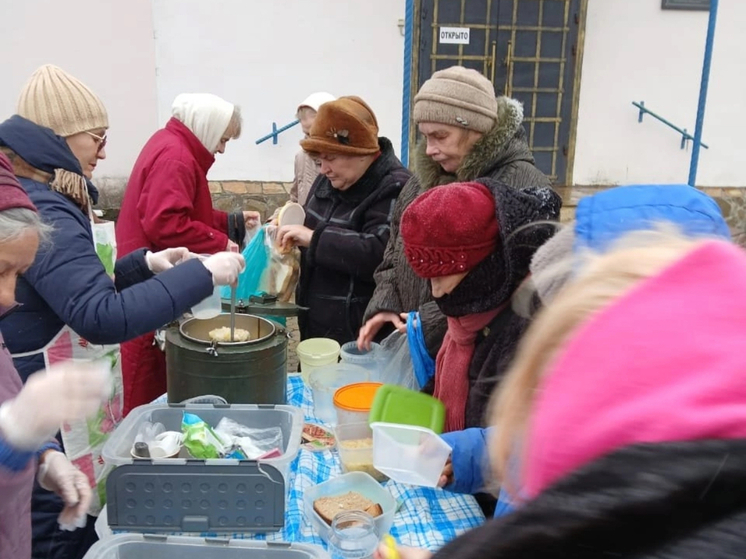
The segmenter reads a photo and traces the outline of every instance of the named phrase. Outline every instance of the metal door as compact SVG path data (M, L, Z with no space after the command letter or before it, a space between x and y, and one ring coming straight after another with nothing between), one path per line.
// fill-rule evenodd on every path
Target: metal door
M505 94L523 102L528 140L538 167L558 184L569 184L571 180L568 162L573 148L575 101L573 96L579 63L578 40L582 17L581 9L588 0L420 0L416 5L416 35L418 43L413 84L417 89L436 71L457 64L476 69L492 81L497 94ZM441 42L442 27L469 28L469 44L450 44Z

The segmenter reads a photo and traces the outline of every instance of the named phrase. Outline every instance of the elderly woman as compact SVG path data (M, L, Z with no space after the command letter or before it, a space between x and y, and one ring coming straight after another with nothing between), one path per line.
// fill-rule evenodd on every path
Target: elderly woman
M122 256L144 247L154 251L177 247L185 247L194 253L209 254L238 248L243 241L247 227L252 227L258 223L258 212L247 211L230 214L213 209L206 175L215 160L215 154L224 153L227 142L241 135L241 118L239 108L212 94L182 94L176 97L172 107L172 117L163 129L155 133L144 147L131 173L116 226L118 250ZM166 368L165 355L154 341L154 331L122 344L122 364L125 387L125 415L133 408L151 401L166 390Z
M40 484L58 494L64 501L64 507L58 519L61 524L73 528L81 518L84 522L91 497L91 490L85 475L70 463L53 437L62 422L81 419L97 410L108 391L108 378L88 365L58 365L53 369L33 375L25 387L14 367L10 354L4 348L0 353L0 500L0 557L31 558L31 494L37 472ZM33 262L39 243L49 234L49 228L41 223L35 208L13 174L9 160L0 153L0 260L3 264L3 273L0 279L0 319L14 310L16 280Z
M620 237L633 231L650 229L663 222L673 224L690 237L718 237L728 240L731 234L718 206L708 195L685 185L634 185L613 188L583 199L578 203L575 223L563 229L537 250L531 262L531 281L520 297L514 298L514 304L521 299L539 299L538 305L550 305L555 296L571 278L573 250L578 255L588 250L601 251ZM489 470L487 456L488 429L471 428L447 433L441 436L452 447L452 461L446 468L439 484L452 492L474 493L488 488L492 482L484 477ZM494 516L500 516L512 511L508 494L503 490Z
M319 172L316 162L305 150L301 149L296 155L294 163L294 178L290 193L290 200L305 206L311 188ZM337 99L332 94L324 92L315 92L307 97L297 108L296 117L300 122L304 137L308 137L313 123L322 104Z
M417 146L414 158L415 175L403 190L394 209L391 226L391 237L382 263L375 273L376 289L365 314L365 324L359 332L358 346L368 346L385 325L392 324L400 330L404 328L401 314L418 310L427 350L434 357L440 348L446 328L446 320L433 299L427 282L417 276L407 262L399 232L402 214L408 205L422 192L444 184L490 178L517 189L549 186L549 179L535 167L523 127L523 109L518 101L505 97L495 98L493 83L474 70L456 66L433 73L415 96L413 119L424 139Z
M83 467L92 485L104 480L107 471L100 461L101 446L122 416L122 394L119 344L168 323L211 294L215 286L233 283L244 263L241 255L223 252L202 261L195 259L173 266L189 254L185 248L167 250L155 253L141 248L116 261L112 225L94 223L91 208L99 195L89 179L98 162L104 159L108 117L102 102L86 85L53 65L38 69L21 92L17 114L0 125L0 148L11 158L15 174L45 223L54 228L53 243L40 249L32 264L19 276L16 296L23 306L2 321L5 341L21 377L26 380L31 373L62 359L110 359L115 373L115 389L97 421L67 426L61 435L67 455ZM82 557L94 539L93 521L89 520L86 530L64 533L57 529L57 516L63 508L62 501L44 490L35 490L33 503L34 557L61 558ZM96 514L102 505L96 491L90 512Z
M410 174L395 155L390 140L378 136L378 123L371 108L360 97L350 96L322 104L308 137L300 145L319 162L320 174L313 185L306 207L306 220L304 226L286 226L277 233L282 246L299 245L302 254L301 275L296 302L311 309L299 321L301 338L328 337L343 343L355 339L362 322L363 314L374 289L373 272L380 263L389 237L389 220L394 203Z

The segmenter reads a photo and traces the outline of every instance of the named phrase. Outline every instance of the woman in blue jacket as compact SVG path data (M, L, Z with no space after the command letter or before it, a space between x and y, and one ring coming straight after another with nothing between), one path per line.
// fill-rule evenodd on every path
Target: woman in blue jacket
M61 436L66 455L87 476L92 487L103 481L108 471L100 459L101 442L112 432L122 415L121 369L118 344L169 323L212 293L215 285L233 284L244 262L239 254L219 253L201 263L197 258L174 266L189 254L186 249L170 249L155 254L140 249L117 261L112 224L97 223L91 210L99 195L89 180L98 162L104 159L108 116L102 102L89 88L57 67L45 66L36 71L20 96L18 114L0 124L0 149L10 158L17 178L47 225L53 228L51 244L40 249L32 265L18 279L16 299L23 306L3 321L3 335L24 383L31 373L68 359L109 359L115 374L115 389L93 423L66 424ZM36 486L32 502L33 558L81 558L96 538L90 517L85 529L72 532L60 532L56 520L64 505L58 497ZM96 514L103 504L96 490L90 512Z
M552 297L570 277L569 268L561 266L574 254L581 254L583 250L603 251L618 238L631 231L649 229L661 223L669 223L678 227L682 233L692 237L707 236L730 239L730 232L715 201L704 193L686 185L635 185L610 189L582 199L578 203L575 223L558 233L536 252L531 264L532 280L541 305L550 304ZM490 489L490 481L484 476L489 470L486 445L490 437L489 429L473 428L441 435L452 448L452 460L443 472L440 485L453 492L471 494ZM502 516L512 510L511 498L502 490L494 516ZM558 265L568 272L558 275Z

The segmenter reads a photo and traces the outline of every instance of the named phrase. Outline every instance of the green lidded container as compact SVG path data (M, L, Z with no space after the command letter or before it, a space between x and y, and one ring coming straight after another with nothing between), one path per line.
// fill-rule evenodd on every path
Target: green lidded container
M385 384L378 389L373 400L369 417L369 423L382 422L418 426L427 428L438 434L442 434L445 422L445 406L441 401L429 395L402 387L397 385Z

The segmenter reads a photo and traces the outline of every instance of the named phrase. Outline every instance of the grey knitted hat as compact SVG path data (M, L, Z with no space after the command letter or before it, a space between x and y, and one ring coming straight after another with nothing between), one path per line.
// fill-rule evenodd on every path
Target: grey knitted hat
M530 265L533 284L540 299L545 305L551 302L557 294L568 282L572 276L571 259L575 239L574 230L574 221L561 229L535 252Z
M497 122L497 101L492 83L477 71L459 66L454 66L434 73L422 86L414 99L413 120L418 124L422 122L434 122L457 126L483 133L488 132Z

